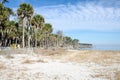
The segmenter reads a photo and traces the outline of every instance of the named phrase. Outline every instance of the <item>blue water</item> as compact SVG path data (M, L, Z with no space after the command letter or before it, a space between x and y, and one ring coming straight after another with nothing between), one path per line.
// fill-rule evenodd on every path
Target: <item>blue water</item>
M120 45L93 45L92 48L82 48L79 50L109 50L120 51Z
M91 49L96 50L120 50L120 45L93 45L93 48Z

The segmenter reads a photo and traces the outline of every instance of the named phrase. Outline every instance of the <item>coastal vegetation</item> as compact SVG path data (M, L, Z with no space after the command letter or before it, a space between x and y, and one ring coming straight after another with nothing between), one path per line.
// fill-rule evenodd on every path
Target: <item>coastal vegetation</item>
M23 3L17 8L17 12L13 12L13 10L12 9L5 6L5 5L3 4L8 2L8 0L1 0L0 7L0 46L3 47L10 47L8 46L15 47L22 47L22 48L26 47L30 48L31 47L39 47L46 48L57 47L74 48L78 48L79 46L79 40L77 39L72 39L72 38L68 36L64 36L62 31L58 30L56 34L54 33L53 32L53 28L52 24L48 23L45 22L45 18L40 14L35 14L34 9L31 5L27 3ZM11 22L10 17L11 16L17 17L13 20Z

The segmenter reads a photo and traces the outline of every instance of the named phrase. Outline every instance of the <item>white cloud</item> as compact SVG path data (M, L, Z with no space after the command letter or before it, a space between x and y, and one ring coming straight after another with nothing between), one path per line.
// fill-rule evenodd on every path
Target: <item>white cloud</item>
M105 7L101 5L97 5L92 3L88 3L85 5L79 4L79 3L76 5L70 5L72 4L66 5L61 5L51 6L39 7L35 8L35 12L38 13L39 13L45 17L46 21L46 22L50 22L53 26L55 29L59 30L59 29L64 31L69 30L100 30L104 31L103 30L107 31L116 30L120 30L120 8L109 7Z

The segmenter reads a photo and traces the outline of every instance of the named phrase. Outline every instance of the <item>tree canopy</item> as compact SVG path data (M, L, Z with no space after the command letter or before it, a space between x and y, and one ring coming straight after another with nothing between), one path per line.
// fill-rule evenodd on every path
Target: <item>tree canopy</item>
M16 13L18 14L16 15L14 15L15 13L11 10L13 9L4 6L4 3L8 2L8 0L1 0L0 7L0 46L4 47L8 47L14 44L17 48L17 45L24 48L25 47L33 47L50 48L54 47L61 48L59 47L64 48L68 47L77 48L79 47L79 40L77 39L72 39L72 38L68 36L64 36L62 31L59 30L56 34L52 32L54 28L53 28L52 24L48 23L45 23L45 18L40 14L34 14L34 10L32 6L30 4L26 3L22 3L18 8ZM17 21L13 20L14 21L10 21L10 15L13 15L18 19Z

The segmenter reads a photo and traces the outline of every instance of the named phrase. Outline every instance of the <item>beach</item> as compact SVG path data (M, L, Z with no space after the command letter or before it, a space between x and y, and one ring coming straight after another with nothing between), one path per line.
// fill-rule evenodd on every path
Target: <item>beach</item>
M55 49L46 49L48 50L42 49L37 48L35 49L19 49L1 50L0 53L0 80L120 80L120 51L115 51L91 50L73 50Z

